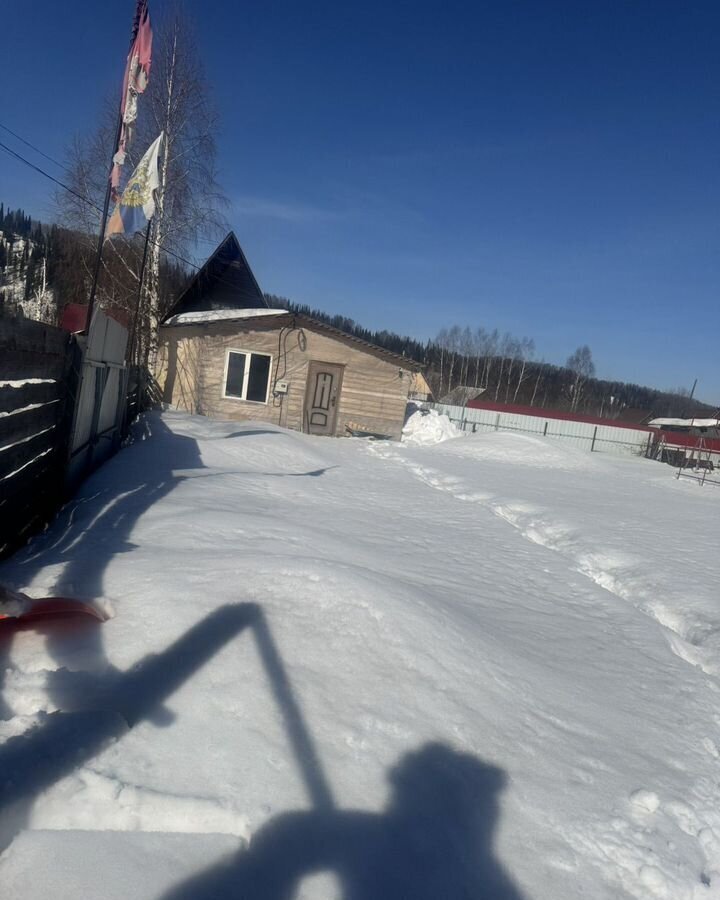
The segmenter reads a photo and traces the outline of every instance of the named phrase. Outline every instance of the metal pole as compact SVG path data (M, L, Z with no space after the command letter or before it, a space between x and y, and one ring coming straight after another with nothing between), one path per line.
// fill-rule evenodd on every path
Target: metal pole
M138 292L129 345L128 358L129 364L132 365L133 357L138 325L139 315L142 303L142 294L149 242L152 220L148 221L145 237L144 247L139 280Z
M122 131L122 105L118 114L117 128L113 147L110 168L108 176L102 215L100 225L97 252L89 301L86 325L84 332L88 334L93 313L102 258L102 253L105 236L107 218L111 194L111 177L114 164L113 159L117 151ZM148 0L137 0L130 41L128 55L131 51L137 35L143 10Z

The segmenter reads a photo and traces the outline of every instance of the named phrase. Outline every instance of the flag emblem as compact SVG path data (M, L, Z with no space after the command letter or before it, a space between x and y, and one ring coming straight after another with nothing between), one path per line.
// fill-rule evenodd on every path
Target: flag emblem
M158 162L160 149L164 135L162 132L145 153L121 194L108 224L107 233L108 237L118 234L130 235L143 229L152 218L155 212L155 191L159 185Z

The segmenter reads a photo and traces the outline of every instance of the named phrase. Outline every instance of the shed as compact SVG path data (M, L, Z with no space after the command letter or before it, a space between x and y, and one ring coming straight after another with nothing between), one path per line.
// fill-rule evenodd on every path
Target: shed
M440 403L448 405L467 406L471 400L480 399L485 390L484 388L475 387L464 385L458 385L439 400Z
M164 401L176 408L225 420L259 420L314 434L333 435L365 433L400 438L413 373L421 370L420 364L305 315L258 305L259 289L243 254L236 258L236 271L246 269L242 282L258 289L248 294L244 287L234 294L230 285L224 283L224 270L200 271L188 290L180 299L160 328L157 376ZM225 240L226 251L236 254L240 247L232 234Z

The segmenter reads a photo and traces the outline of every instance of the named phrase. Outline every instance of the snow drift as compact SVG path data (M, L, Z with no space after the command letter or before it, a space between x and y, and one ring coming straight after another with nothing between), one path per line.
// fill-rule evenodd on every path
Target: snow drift
M409 417L402 431L402 442L419 446L426 445L434 445L458 436L462 434L445 414L440 414L435 410L418 410Z
M481 900L711 900L720 890L720 862L717 561L718 493L674 480L668 467L646 461L589 455L514 435L480 435L428 446L313 438L261 424L222 423L168 412L149 417L138 440L94 474L46 534L0 568L0 582L33 595L63 593L112 603L116 617L99 627L28 630L2 635L0 880L8 900L94 896L143 900L280 895L299 886L303 897L472 897Z

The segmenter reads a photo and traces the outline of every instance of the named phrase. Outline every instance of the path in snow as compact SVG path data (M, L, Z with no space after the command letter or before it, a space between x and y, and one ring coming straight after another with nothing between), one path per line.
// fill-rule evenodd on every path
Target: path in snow
M435 450L441 468L428 467L406 447L385 445L377 448L379 455L404 461L418 478L436 489L448 491L459 500L480 503L519 530L525 538L566 556L583 573L605 589L633 603L667 629L669 643L674 653L710 674L720 674L720 612L716 600L714 555L720 518L713 490L698 494L696 484L674 483L666 468L644 460L607 460L531 437L492 434ZM637 505L617 516L615 508L617 492L629 487ZM488 467L496 467L489 481L497 487L494 475L505 475L506 483L497 493L474 490L478 483L488 484ZM674 499L692 497L686 518L677 515ZM587 478L573 479L567 475L574 470L588 473ZM451 464L453 475L443 473L442 464ZM541 480L536 477L537 468L546 470ZM618 484L608 486L600 474Z
M335 898L341 882L362 897L371 895L363 874L382 840L402 860L391 896L405 888L419 898L440 890L413 855L422 846L455 897L472 883L474 897L706 900L719 895L720 865L715 610L717 502L693 485L676 485L666 467L634 460L610 460L508 435L458 439L431 449L312 438L263 425L224 424L176 413L147 419L147 434L93 476L52 528L0 569L2 580L36 595L62 590L107 601L116 615L100 629L25 631L0 647L5 656L0 764L18 760L0 876L11 897L45 897L50 880L57 898L91 895L175 898L221 887L225 897L253 865L259 877L293 878L311 865L310 835L343 834L321 866L329 872L303 882L303 897ZM277 655L274 662L242 611L242 603L258 604ZM57 745L77 749L60 771L51 767ZM33 777L33 762L48 758L45 784Z

